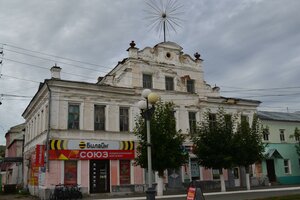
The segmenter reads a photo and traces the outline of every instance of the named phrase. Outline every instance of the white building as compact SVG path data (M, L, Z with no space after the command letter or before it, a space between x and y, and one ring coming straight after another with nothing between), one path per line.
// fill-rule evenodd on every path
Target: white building
M76 183L81 185L85 193L129 191L143 191L146 183L144 169L132 165L135 154L134 147L138 142L132 131L134 127L134 119L140 112L136 103L141 99L141 91L145 88L150 88L160 96L163 101L173 101L176 106L175 114L177 122L177 130L181 129L185 135L190 133L190 124L200 120L204 111L209 107L213 113L221 106L229 113L238 113L249 117L250 121L260 101L220 97L219 87L212 87L204 81L202 61L199 54L195 54L195 58L183 53L181 46L171 42L167 42L158 44L152 48L147 47L140 51L132 41L128 50L128 58L118 63L116 67L104 77L99 79L97 84L82 82L60 80L60 67L55 66L51 68L52 78L44 81L23 114L26 121L25 146L25 173L24 182L29 185L31 192L43 197L54 184L63 183ZM179 170L168 170L168 177L169 187L175 187L192 179L211 180L215 177L213 171L199 167L191 153L190 163ZM41 166L43 162L43 151L40 145L50 144L45 151L49 159L45 158L45 167ZM187 148L193 145L188 139L185 144Z

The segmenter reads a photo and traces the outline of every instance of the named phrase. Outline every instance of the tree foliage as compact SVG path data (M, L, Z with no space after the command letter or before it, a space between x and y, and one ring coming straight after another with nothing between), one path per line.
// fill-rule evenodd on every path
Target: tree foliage
M233 116L226 114L223 108L219 108L216 115L216 120L213 124L210 116L210 109L204 115L204 120L198 124L196 133L193 139L195 147L194 152L197 156L201 165L210 168L220 169L224 168L227 169L236 166L245 166L246 168L250 165L263 158L264 146L262 142L261 129L259 125L257 116L254 114L252 126L250 128L249 122L243 117L239 123L238 116Z
M262 132L258 122L258 118L256 114L253 117L251 128L249 122L245 118L241 118L241 121L238 123L236 132L235 132L233 140L234 156L234 161L235 165L240 166L244 166L248 172L248 166L262 159L264 155L263 154L265 147L262 141Z
M0 157L4 158L5 156L5 152L6 146L0 145Z
M176 131L176 122L174 114L174 104L170 102L162 103L164 102L160 102L156 104L155 110L151 118L150 123L151 140L152 150L152 166L153 170L158 172L159 176L163 176L164 171L169 168L174 169L178 168L188 161L188 154L183 151L182 146L185 139L183 135L178 131ZM147 168L147 138L145 122L143 118L139 116L136 121L134 133L137 135L140 140L140 144L137 148L137 157L134 164L139 165L143 168Z
M223 110L225 109L219 108L214 120L209 109L204 114L204 119L199 123L195 133L193 137L194 146L193 151L197 156L199 160L199 164L205 167L210 168L219 169L221 173L221 168L232 168L234 160L233 156L234 154L232 146L233 136L234 124L231 119Z
M299 139L300 137L300 131L297 126L294 131L294 137ZM296 149L298 155L300 156L300 140L298 140L298 144L295 145Z

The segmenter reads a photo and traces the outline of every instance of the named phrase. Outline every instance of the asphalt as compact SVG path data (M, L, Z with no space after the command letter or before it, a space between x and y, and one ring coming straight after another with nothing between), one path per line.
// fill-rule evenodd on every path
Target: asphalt
M205 197L216 196L240 194L253 193L273 192L288 191L299 191L300 194L300 185L277 185L275 186L274 186L252 187L251 190L247 190L247 189L242 187L230 188L225 192L220 192L220 190L212 191L206 191L203 193ZM84 197L84 199L103 200L121 200L119 199L126 200L146 200L145 193L121 193L117 194L113 193L108 193L110 194L94 194L87 196ZM156 196L156 199L170 199L183 198L187 196L186 190L179 190L175 191L173 190L171 191L165 191L163 196Z
M300 194L300 185L286 185L282 186L278 185L276 186L254 187L249 191L244 188L229 188L226 192L212 191L204 191L204 195L207 199L211 199L220 198L224 199L224 196L235 195L247 195L247 193L255 194L255 193L259 194L265 192L278 193L285 192L292 193L296 192ZM146 200L145 193L106 193L104 194L95 194L84 196L83 200L84 199L89 200ZM156 196L156 199L186 199L186 190L173 190L171 191L165 191L163 196ZM5 195L0 193L0 200L11 200L15 199L20 200L38 200L38 198L33 196L28 195L14 194L9 194ZM235 199L230 197L230 200Z

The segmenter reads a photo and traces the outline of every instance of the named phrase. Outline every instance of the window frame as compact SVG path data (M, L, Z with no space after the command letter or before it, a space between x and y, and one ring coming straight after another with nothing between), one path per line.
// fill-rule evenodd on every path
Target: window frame
M188 93L195 93L195 80L193 79L188 79L186 82L186 88Z
M170 91L174 91L174 77L169 76L165 76L165 90Z
M122 132L128 132L129 130L129 108L127 107L119 107L119 131ZM126 115L122 114L121 115L121 110L126 110Z
M291 164L290 159L285 159L283 160L284 172L286 174L291 174Z
M69 130L80 130L80 104L78 103L69 103L68 106L68 126L67 126ZM71 122L69 121L71 120L70 118L70 114L74 115L77 114L78 114L78 120L77 122L78 124L74 129L74 124L76 122L76 120L74 123L75 117L74 118L73 122ZM70 109L71 106L77 106L78 108L78 113L72 112L71 114ZM72 123L73 125L73 126L70 126L70 123Z
M285 129L280 129L279 132L280 132L279 137L280 135L280 140L281 142L285 142Z
M215 180L220 180L220 173L219 169L215 169L213 167L211 171L212 173L212 179ZM217 171L219 173L214 173Z
M101 130L105 131L106 113L105 115L106 107L105 105L96 105L95 103L94 108L94 130L96 131ZM97 117L99 117L99 122L96 121ZM100 111L100 109L103 109L103 111ZM99 114L99 116L95 116L98 114ZM97 125L98 124L100 125Z
M196 127L197 121L196 116L197 112L193 111L188 111L189 128L190 134L194 134L196 131ZM192 117L194 118L191 118Z
M269 129L268 128L264 128L263 131L263 140L265 141L269 141L269 134L270 136Z
M144 74L143 72L143 80L142 78L143 83L142 84L143 88L152 89L153 87L153 79L152 74Z

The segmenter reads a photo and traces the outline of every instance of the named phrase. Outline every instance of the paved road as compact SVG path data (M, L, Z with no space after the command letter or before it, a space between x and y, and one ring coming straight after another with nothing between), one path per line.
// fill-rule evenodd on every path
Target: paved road
M265 189L246 191L237 191L221 193L222 192L210 193L205 193L205 200L250 200L260 198L276 196L280 196L294 194L300 194L300 187L289 187L287 188L279 188ZM110 199L100 198L95 196L93 197L85 198L83 199L96 200L144 200L147 198L143 197L137 197L121 196L117 198L112 198L114 197L108 198ZM0 200L12 200L16 199L21 200L37 200L37 198L31 196L13 195L0 195ZM172 200L186 200L186 195L167 195L169 196L156 197L157 200L161 199Z
M205 193L204 196L205 196L205 200L248 200L267 197L281 196L293 194L300 194L300 187L290 187L288 188L283 188L265 189L246 191L240 191L228 192L220 193L222 192L210 193ZM147 198L143 197L122 197L111 199L112 198L108 199L99 198L93 197L95 198L90 198L88 199L99 200L144 200ZM177 200L186 200L186 195L170 195L168 196L156 197L156 199Z

